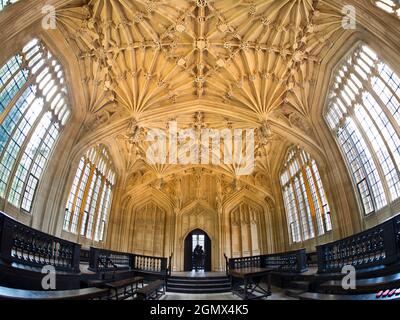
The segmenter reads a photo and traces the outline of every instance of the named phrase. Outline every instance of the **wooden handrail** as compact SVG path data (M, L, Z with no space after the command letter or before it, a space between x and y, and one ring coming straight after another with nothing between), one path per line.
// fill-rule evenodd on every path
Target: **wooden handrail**
M132 259L131 254L114 251L110 250L91 247L90 249L89 270L96 272L102 271L106 271L118 269L130 269L132 263Z
M389 265L400 261L400 214L375 227L349 237L323 245L317 247L318 273L330 273L341 272L342 268L347 265L351 265L358 269L367 268L382 265Z
M169 258L168 269L168 277L170 277L172 273L172 261L174 253L172 252Z
M90 257L89 270L96 272L102 271L129 270L133 270L141 272L155 273L164 276L168 275L168 258L150 256L140 255L131 253L121 252L91 247L90 252Z
M293 273L301 273L307 270L306 249L299 250L293 251L288 252L264 255L244 257L234 258L229 259L224 253L224 256L227 262L227 274L229 273L229 269L238 269L242 268L251 267L271 268L279 271Z
M27 226L17 221L13 218L0 211L0 256L1 260L7 263L18 263L34 267L41 267L49 265L53 266L57 270L75 272L80 272L79 266L80 260L80 255L81 245L55 237Z
M223 254L225 259L226 274L228 277L229 273L229 259L225 253Z

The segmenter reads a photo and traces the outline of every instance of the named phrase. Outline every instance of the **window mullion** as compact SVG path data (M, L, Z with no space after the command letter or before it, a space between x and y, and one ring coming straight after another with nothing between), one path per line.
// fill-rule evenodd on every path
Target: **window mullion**
M90 165L89 160L85 158L84 166L83 166L82 170L76 190L76 195L75 193L73 201L72 203L70 216L70 220L68 223L68 231L70 231L72 230L72 226L73 218L76 208L77 203L79 196L79 192L81 189L87 166ZM70 193L71 192L73 187L72 185Z
M113 189L111 184L110 183L107 187L106 194L106 205L105 210L102 215L102 220L100 225L99 236L99 241L103 241L104 237L104 236L107 231L108 224L107 223L109 220L109 215L111 208L113 200L112 197L112 189Z
M101 184L98 193L96 207L94 213L92 226L91 235L92 239L94 239L97 227L97 220L99 215L101 215L102 206L102 202L104 202L103 193L104 188L105 190L106 180L105 176L99 175L99 178L101 178Z
M374 118L370 113L367 107L362 103L360 105L364 110L367 114L371 120L377 131L383 142L392 161L396 169L397 175L400 175L400 169L397 162L387 141L387 140L382 133L382 131L380 127L377 124ZM379 99L374 99L381 105L382 103L379 98L380 97L376 97Z
M70 227L71 232L76 233L77 233L77 230L81 213L82 208L85 204L84 202L84 198L86 191L88 187L88 183L90 178L91 166L92 165L89 160L89 159L85 157L85 164L83 170L82 179L80 183L79 187L74 204L74 208L73 213L71 220Z
M294 197L296 205L299 218L299 222L300 226L302 232L301 237L303 241L307 240L309 239L305 239L308 234L309 237L308 222L305 216L306 221L305 222L307 223L304 223L304 219L305 213L301 209L304 204L302 201L301 192L301 188L299 179L297 177L297 186L295 182L295 179L293 179L294 191ZM297 188L299 185L300 189Z
M386 199L391 199L390 188L389 188L387 180L382 168L380 164L380 162L372 145L371 144L370 140L363 127L357 118L353 110L352 114L352 118L360 133L361 134L364 141L368 148L378 173L385 192ZM373 198L375 208L377 208L377 206L375 200L375 195ZM369 184L371 188L371 184L369 183ZM365 176L368 177L368 175Z
M27 114L33 106L36 100L36 96L28 106L27 106L25 111L21 116L18 122L17 124L16 122L14 129L10 133L9 138L7 142L4 146L4 150L0 153L0 161L4 157L9 146L12 142L12 139L16 134L20 126L22 121L24 121L25 118ZM34 129L33 128L33 125L32 127L30 130ZM40 114L38 117L39 120L40 116ZM1 126L3 124L1 123L0 123ZM1 120L4 121L4 119Z
M104 213L105 203L106 205L107 189L107 181L105 177L104 178L103 176L101 189L99 191L99 195L100 195L98 207L97 211L95 212L94 223L93 233L92 236L95 240L100 238L100 234L99 234L102 221Z
M97 178L94 185L93 190L92 198L90 203L89 208L86 226L85 231L86 238L92 237L93 227L95 223L94 217L96 213L96 209L98 208L99 200L100 202L99 195L100 195L99 191L100 187L101 189L103 176L99 170L96 171ZM93 216L92 218L92 214L93 212ZM90 234L88 234L89 232L90 230Z
M292 238L292 242L295 242L295 237L294 233L291 228L291 219L292 215L289 204L288 193L288 188L285 184L285 186L281 186L283 199L284 207L286 213L287 221L287 226L290 233L290 235Z
M374 76L379 78L385 85L389 91L390 91L393 96L397 101L399 104L400 102L400 97L389 83L383 78L381 73L380 73L378 68L376 68L372 71L374 71ZM368 82L368 84L372 89L372 87ZM396 84L400 86L400 83ZM376 91L374 90L373 90L374 92ZM384 70L383 72L385 72ZM386 109L386 106L385 107ZM397 125L397 122L396 123Z
M96 167L95 172L96 179L94 181L93 185L93 189L91 191L91 197L88 201L88 209L85 223L85 227L83 232L83 236L87 238L88 238L88 229L92 227L91 226L90 220L92 209L93 211L96 205L97 205L98 199L96 192L101 177L100 173Z
M14 107L16 103L22 96L25 91L31 86L34 79L30 76L29 76L27 80L24 84L18 91L7 105L4 110L0 113L0 125L2 125L4 121L4 120L7 116L12 108ZM14 78L9 79L13 81L14 81ZM1 89L0 91L1 93Z
M2 137L1 164L1 196L7 202L16 206L21 210L31 208L37 187L40 183L39 179L53 151L61 129L65 122L59 127L54 117L61 117L57 110L51 110L51 104L56 93L66 92L67 88L58 79L64 79L62 67L42 43L37 39L33 39L20 50L21 51L1 67L1 73L5 75L1 82L1 89L4 94L1 104L0 125L5 137ZM69 112L68 97L60 101L59 108L63 114L67 108ZM51 84L58 85L52 88ZM41 150L45 150L44 154Z
M12 182L14 179L16 175L17 170L22 158L31 139L38 126L47 112L46 110L42 109L41 113L39 115L33 124L24 140L24 141L20 147L19 151L14 163L13 168L10 173L7 183L7 188L5 194L5 199L8 199L12 186Z
M309 170L311 177L313 181L316 192L316 196L320 212L321 218L323 225L321 226L325 229L324 231L328 232L329 228L327 224L326 218L322 216L325 215L324 206L322 199L322 193L324 193L325 200L326 198L327 200L326 194L324 189L320 190L314 171L312 167L312 164L309 164ZM319 175L321 175L320 172Z
M343 127L345 128L341 129L345 131L348 138L348 142L352 145L353 150L355 151L357 160L364 175L364 178L367 184L370 194L371 200L373 204L374 208L374 212L375 211L377 206L376 205L375 194L373 193L373 189L368 172L366 171L365 164L362 159L361 155L352 136L349 131L347 127ZM362 195L357 185L361 182L355 180L355 173L351 170L349 170L353 177L352 181L354 181L357 190L360 197L361 202L363 203L363 199ZM351 163L347 161L349 167L350 165L351 167ZM365 212L365 208L363 204L363 208ZM353 118L350 119L352 120L354 124Z
M305 188L306 192L307 200L309 205L312 221L314 231L314 235L318 229L319 231L318 225L316 219L317 219L316 214L316 209L313 202L311 189L309 183L306 172L305 166L304 165L301 170L301 174L303 178ZM308 164L305 165L308 166Z
M300 184L304 184L304 190L302 187L303 201L304 201L305 209L307 216L307 220L311 219L311 224L310 226L310 221L308 221L310 233L310 238L312 233L313 233L315 238L316 231L318 228L316 224L315 211L310 191L310 187L308 184L307 176L305 173L304 169L304 165L303 164L299 172ZM304 192L305 190L305 195ZM307 209L308 206L308 211Z
M352 136L346 127L342 125L338 125L343 129L341 130L345 130L347 137L348 135L348 140L357 154L357 158L366 180L371 193L372 193L372 185L370 181L369 176L365 169L365 165L362 159L355 142L354 143L353 138ZM358 124L354 121L355 115L353 109L354 111L354 103L352 107L351 105L352 110L346 114L342 120L343 124L347 120L345 119L350 118L357 127L358 128L359 128L359 124ZM363 135L362 136L362 137L369 148L370 152L372 147L368 145L369 141L369 139L367 139L367 141ZM343 101L343 98L339 95L337 95L338 100L339 99L346 105L345 101ZM374 204L375 209L376 207L374 196L371 196L372 200ZM374 152L370 155L374 156ZM380 173L380 177L382 180L382 176ZM376 162L373 158L373 160L376 165ZM360 131L361 135L362 134L364 133ZM361 199L362 199L361 193L360 195ZM351 163L348 164L351 166ZM349 172L352 172L350 169ZM353 172L352 174L354 176Z
M343 117L339 114L338 113L337 111L334 107L333 109L332 107L331 112L335 112L334 113L337 117L339 120L339 121L334 130L337 130L338 126L340 126L340 119ZM336 96L336 99L331 99L330 103L332 104L336 104L338 99Z
M304 235L303 237L304 232L301 219L301 213L299 209L298 202L297 198L296 191L293 178L292 177L289 183L289 184L292 194L294 204L295 212L294 210L294 215L296 226L296 228L298 232L297 236L299 237L300 242L302 242L304 237Z
M90 170L88 179L86 185L85 191L82 199L82 203L80 209L78 222L76 231L77 230L79 237L81 236L81 228L82 226L84 213L87 201L89 201L92 199L88 199L90 189L96 168L96 166L91 163L90 164Z
M83 172L86 172L85 176L80 178L80 184L82 184L83 178L86 184L80 192L82 200L79 200L82 204L79 210L79 215L75 215L75 219L78 232L78 239L81 237L98 242L103 238L103 234L110 204L112 190L112 186L115 182L114 179L112 162L108 153L104 146L98 145L87 151L85 158L90 165L85 168ZM75 204L80 195L75 196ZM69 200L66 206L68 209Z
M379 105L382 110L388 119L392 126L399 138L400 136L400 127L390 111L385 104L384 104L379 96L369 83L366 83L366 88L371 95L372 95L374 99ZM386 142L386 138L382 137L385 142ZM386 84L384 80L382 78L382 82ZM386 86L390 89L390 86ZM393 97L396 97L395 93ZM369 113L366 107L367 112ZM388 149L390 152L391 153L390 149ZM381 133L379 129L380 135ZM395 160L394 163L396 163ZM400 169L399 167L398 170Z
M50 122L45 134L41 140L37 149L35 152L34 157L33 155L31 163L30 165L28 170L27 168L27 174L23 183L22 192L20 200L20 206L23 200L23 196L25 192L29 178L34 166L35 166L35 162L38 157L40 154L41 149L50 133L49 132L53 124L53 122ZM39 177L35 177L38 179L39 181Z
M14 80L17 75L25 69L27 71L28 71L26 62L25 62L22 54L21 53L17 53L14 57L19 56L21 59L21 63L18 69L12 73L7 81L2 85L0 85L0 92L4 91L11 82L12 81ZM10 71L9 67L8 70Z

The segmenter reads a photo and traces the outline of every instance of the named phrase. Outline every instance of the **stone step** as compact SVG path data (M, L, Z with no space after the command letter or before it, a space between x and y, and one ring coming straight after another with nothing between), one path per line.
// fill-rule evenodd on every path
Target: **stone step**
M187 279L173 279L169 278L167 282L170 284L188 284L193 285L200 284L200 285L224 283L230 285L230 280L228 279L203 279L199 280Z
M204 294L223 293L230 292L232 288L228 287L226 288L200 288L167 288L167 292L179 293L196 294Z
M207 281L214 280L212 281L225 280L229 280L229 277L225 276L206 277L183 277L175 276L171 276L167 279L172 280L183 280L200 281Z
M190 277L172 277L168 278L167 283L167 292L186 293L192 293L196 294L203 293L218 293L227 292L231 291L231 286L229 278L221 276L222 277L196 277L198 278Z
M179 283L170 283L168 282L167 286L169 287L173 287L192 288L205 288L224 287L231 287L230 283L225 283L227 282L222 283L204 284L197 284Z

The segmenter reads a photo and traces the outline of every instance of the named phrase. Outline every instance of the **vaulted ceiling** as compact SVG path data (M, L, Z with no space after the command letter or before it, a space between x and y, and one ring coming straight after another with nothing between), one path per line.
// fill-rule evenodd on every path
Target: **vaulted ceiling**
M315 93L315 86L319 76L321 63L333 46L334 42L346 32L342 27L342 15L326 1L299 0L90 0L85 5L64 8L58 13L59 27L79 62L88 115L83 136L109 130L114 152L119 155L127 177L130 177L132 186L153 183L156 178L174 176L190 171L192 167L167 166L152 166L143 159L147 144L142 141L147 128L166 128L169 120L177 120L179 128L256 128L256 169L252 176L241 179L254 188L261 188L254 182L257 175L269 177L270 156L282 151L285 139L271 130L271 121L280 123L312 139L314 134L310 116L311 101ZM235 168L228 166L210 167L206 169L235 179ZM153 178L135 180L138 173ZM264 192L268 193L268 183L264 183Z

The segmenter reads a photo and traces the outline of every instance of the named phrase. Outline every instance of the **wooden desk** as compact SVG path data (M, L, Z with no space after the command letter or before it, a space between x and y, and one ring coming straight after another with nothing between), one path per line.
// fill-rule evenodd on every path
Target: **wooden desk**
M88 280L83 282L89 287L87 288L106 288L106 284L111 281L109 280Z
M108 288L115 291L115 296L116 300L119 300L120 295L119 294L119 290L124 288L124 292L122 296L122 299L126 299L130 297L133 297L138 289L138 284L141 283L141 287L143 288L144 284L144 278L142 277L135 277L133 278L125 279L117 281L107 283L106 286ZM126 292L130 286L130 293ZM134 284L136 287L136 289L134 289Z
M245 300L257 299L261 299L266 297L271 296L271 272L274 270L272 269L253 267L248 267L250 268L230 269L229 273L231 281L232 293L237 295ZM267 284L268 286L267 291L259 285L264 277L267 277L268 281ZM261 293L261 295L255 295L254 292ZM242 290L241 285L244 285Z
M163 280L157 280L148 284L148 285L137 290L137 300L158 300L161 296L165 294L165 281Z
M8 288L4 287L0 287L0 300L82 300L101 299L107 297L108 293L107 289L90 288L84 289L71 290L59 291L39 291L16 289Z

